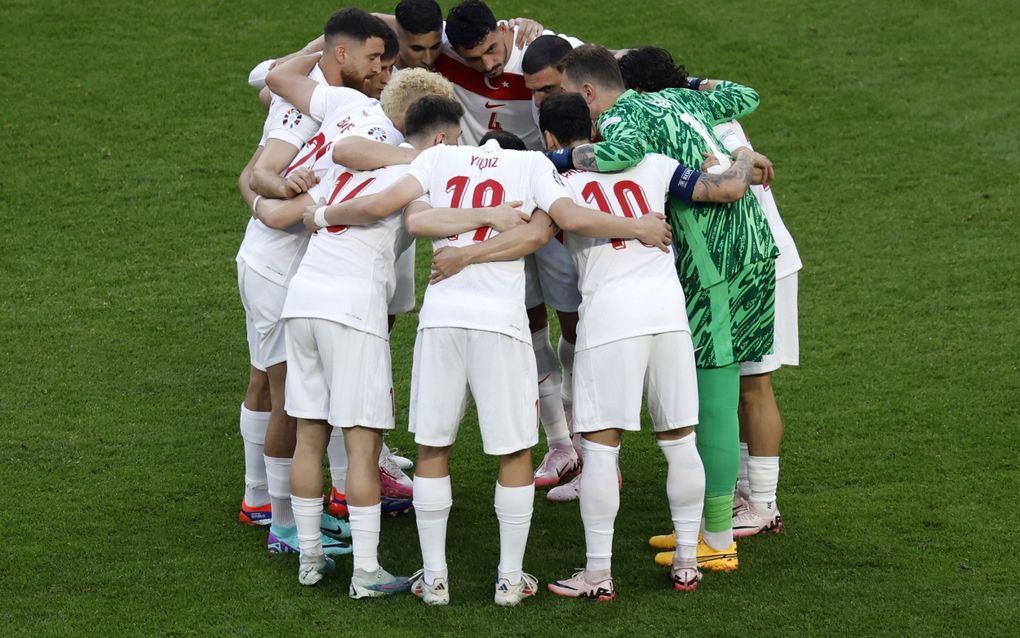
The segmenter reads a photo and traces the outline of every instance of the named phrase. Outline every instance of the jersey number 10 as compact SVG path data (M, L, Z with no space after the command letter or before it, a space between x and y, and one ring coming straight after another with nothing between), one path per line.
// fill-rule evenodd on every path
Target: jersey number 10
M623 216L630 218L635 218L635 206L642 216L650 213L650 208L641 186L630 180L622 180L614 184L613 191ZM591 181L585 185L581 192L586 204L593 205L603 212L609 214L617 214L611 207L607 194L601 184L596 181ZM612 239L611 244L614 249L618 250L626 248L626 241L622 239Z
M482 208L499 206L505 201L505 189L500 183L492 179L487 179L477 184L473 189L471 205L472 208ZM470 178L466 176L457 176L450 179L447 184L446 192L452 194L451 203L451 208L464 208L464 197L470 183ZM473 237L474 242L482 242L491 236L492 229L488 227L480 227L475 230ZM449 241L455 241L460 235L448 236Z

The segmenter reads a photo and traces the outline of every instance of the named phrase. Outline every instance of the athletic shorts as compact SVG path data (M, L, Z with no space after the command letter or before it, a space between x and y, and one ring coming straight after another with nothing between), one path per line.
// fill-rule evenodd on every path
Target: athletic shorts
M695 349L696 365L700 368L717 368L744 361L757 361L772 352L774 339L775 263L773 258L746 265L731 278L704 289L695 281L686 287L687 308Z
M388 304L388 315L395 315L407 313L414 309L416 303L415 292L415 245L412 243L398 258L395 264L396 284L394 292Z
M394 407L389 344L387 340L333 321L314 318L287 318L286 322L287 363L285 411L293 417L328 421L333 426L342 428L360 426L378 429L394 429Z
M559 239L553 238L539 250L525 258L526 288L526 308L533 308L543 303L561 312L577 312L581 299L578 289L578 275L569 251Z
M777 281L775 296L774 350L759 361L741 363L740 372L742 376L757 375L772 372L784 365L795 366L799 365L799 337L797 304L798 286L797 271Z
M435 447L446 447L454 443L470 394L476 405L484 453L491 455L504 455L533 447L538 441L538 403L536 366L534 352L530 344L497 332L452 328L423 328L418 331L414 349L408 429L415 434L415 443Z
M287 292L287 288L273 282L259 274L243 261L238 261L237 265L238 271L238 286L243 307L245 311L247 335L251 366L263 371L272 366L286 361L285 329L281 317L283 307Z
M591 432L614 428L630 431L640 431L642 395L646 397L654 431L661 432L695 425L698 421L698 394L693 345L689 332L676 331L652 335L645 335L616 341L576 352L573 370L573 427L575 432Z

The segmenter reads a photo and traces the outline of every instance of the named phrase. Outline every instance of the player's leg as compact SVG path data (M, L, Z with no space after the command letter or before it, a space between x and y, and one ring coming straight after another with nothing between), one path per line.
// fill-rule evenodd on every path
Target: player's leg
M782 528L782 519L776 503L776 494L779 476L779 451L783 431L782 422L771 382L772 373L741 376L740 387L741 414L746 425L749 456L747 462L748 483L750 490L746 507L733 516L734 536L739 537L750 536L767 531L779 532Z
M239 515L241 522L252 525L264 526L271 524L271 508L267 482L264 454L264 443L269 423L271 407L268 379L265 372L250 365L250 377L245 399L240 408L240 431L243 441L245 465L245 490Z
M494 507L499 526L500 556L494 600L499 605L514 605L537 592L537 579L523 571L523 562L533 513L534 483L531 450L538 440L536 407L538 403L536 368L534 353L525 342L494 332L472 330L468 336L467 365L468 384L476 404L483 447L486 454L500 457L500 467L494 495Z
M697 560L697 545L705 492L705 476L703 464L697 448L694 427L698 418L699 406L693 345L687 332L673 332L652 336L646 380L647 403L657 441L667 461L666 491L673 525L676 548L671 561L671 576L674 587L682 591L692 591L697 588L701 578Z
M272 531L277 531L282 528L292 529L295 525L291 497L291 482L292 460L295 448L296 420L284 412L287 363L278 363L267 368L267 377L269 381L272 409L266 436L264 449L273 515Z
M535 472L536 488L553 487L564 479L573 477L579 469L579 458L572 444L563 403L561 370L550 340L546 306L540 304L528 309L529 326L532 334L532 341L538 376L539 416L546 435L548 451Z
M575 357L575 346L577 338L577 326L579 319L579 315L576 311L572 312L557 310L557 316L560 324L561 334L557 346L557 352L562 368L562 390L564 409L569 427L572 422L573 388L573 369Z
M447 605L450 598L446 557L446 531L452 504L452 492L448 463L450 451L466 406L467 390L466 330L457 328L426 328L418 331L413 355L409 425L418 447L418 457L414 476L413 501L423 564L423 570L415 576L411 591L428 604Z

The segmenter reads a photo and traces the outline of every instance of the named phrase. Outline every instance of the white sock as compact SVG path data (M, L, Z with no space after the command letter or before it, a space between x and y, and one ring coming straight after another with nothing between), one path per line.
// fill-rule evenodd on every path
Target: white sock
M300 554L304 556L311 556L324 554L321 539L321 517L323 509L323 498L308 498L292 496L291 500L293 512L293 517L296 523Z
M568 342L561 336L558 343L558 353L560 362L562 366L562 394L564 403L568 404L572 403L572 374L575 352L575 344Z
M292 458L280 458L265 456L264 459L267 473L268 491L272 508L272 522L274 526L290 528L295 526L295 520L291 502L291 472ZM320 525L317 520L316 525Z
M437 577L448 578L445 547L447 525L452 505L452 491L450 477L428 478L413 476L413 503L423 562L425 583L432 584Z
M671 441L659 440L658 444L666 458L668 466L666 485L666 490L677 541L677 557L684 559L695 559L704 500L705 476L702 461L697 451L695 434L692 433L680 439Z
M731 527L723 532L710 532L702 529L702 533L705 543L710 547L717 550L726 550L733 544L733 531Z
M348 459L341 428L335 426L332 430L329 442L327 446L327 454L330 470L332 486L340 493L345 493L346 487L346 474L348 466Z
M248 506L259 507L269 503L265 463L263 456L264 443L270 416L270 412L260 412L249 410L242 404L240 410L240 431L243 441L245 465L245 486L244 501Z
M748 471L748 460L749 456L748 443L742 441L740 444L740 461L736 486L737 492L746 499L749 498L751 490L749 486Z
M561 388L562 376L550 341L548 326L531 334L537 367L540 420L545 431L548 444L552 447L556 445L569 445L570 434L563 407Z
M608 572L611 568L611 562L615 520L619 509L620 498L616 470L620 448L603 445L582 439L581 445L585 461L584 470L581 475L579 489L580 511L585 533L587 562L586 572Z
M353 552L353 568L375 573L379 568L378 557L378 548L381 526L381 504L377 502L374 506L360 507L348 505Z
M750 502L759 513L769 513L775 510L776 504L776 497L779 475L779 456L769 457L749 456L747 464L750 487Z
M500 560L498 568L498 575L513 584L520 582L523 572L523 561L532 517L535 488L533 483L522 487L504 487L497 482L495 490L494 507L499 524L500 544Z

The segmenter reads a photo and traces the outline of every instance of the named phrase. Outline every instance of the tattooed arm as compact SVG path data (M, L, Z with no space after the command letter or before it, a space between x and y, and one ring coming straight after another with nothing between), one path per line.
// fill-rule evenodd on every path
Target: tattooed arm
M670 181L669 194L678 199L690 202L703 202L726 203L735 202L742 198L751 182L757 154L745 147L734 150L734 162L727 170L719 174L704 173L679 165Z

